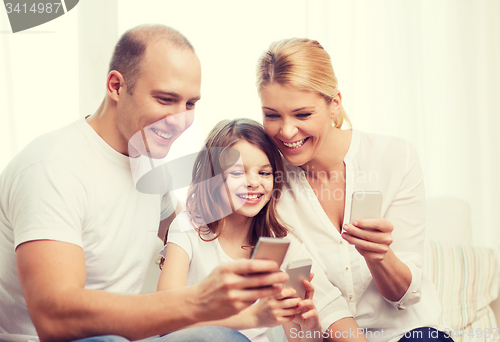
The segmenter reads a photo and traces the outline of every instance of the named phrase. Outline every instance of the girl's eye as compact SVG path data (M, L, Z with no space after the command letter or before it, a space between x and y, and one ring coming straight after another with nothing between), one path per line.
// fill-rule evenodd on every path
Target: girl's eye
M243 175L244 175L244 173L239 171L234 171L230 173L232 176L239 177Z
M270 171L262 171L261 170L260 175L265 176L271 176L272 174L272 172Z

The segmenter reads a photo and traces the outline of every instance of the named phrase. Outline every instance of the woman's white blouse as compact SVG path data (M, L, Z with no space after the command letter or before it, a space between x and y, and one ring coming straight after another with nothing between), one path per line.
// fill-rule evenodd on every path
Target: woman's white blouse
M426 326L438 327L436 322L440 312L439 302L433 285L422 273L425 219L425 195L422 174L416 152L409 143L401 139L368 134L353 129L350 147L344 159L346 174L329 174L331 182L341 177L345 177L345 198L344 223L349 223L352 194L356 190L379 191L383 193L382 216L394 225L392 249L400 260L408 266L412 275L412 281L405 295L397 302L388 301L379 292L373 280L365 260L354 247L345 241L327 216L305 176L304 169L288 164L285 160L286 177L281 178L285 182L281 198L278 204L278 214L283 221L294 229L292 233L302 240L329 279L342 293L342 297L338 299L338 308L339 318L352 315L370 341L396 341L405 332L417 327ZM335 196L338 200L344 194L325 191L318 192L317 196Z

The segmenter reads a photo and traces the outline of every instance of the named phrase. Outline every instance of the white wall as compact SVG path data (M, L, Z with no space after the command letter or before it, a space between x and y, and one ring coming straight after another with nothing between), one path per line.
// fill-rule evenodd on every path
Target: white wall
M101 101L112 42L127 29L138 24L156 22L169 25L181 31L191 40L202 62L203 74L202 99L197 107L199 121L205 135L217 121L225 118L250 117L260 121L259 101L254 86L255 63L259 55L272 41L293 36L302 36L318 39L331 54L346 108L356 128L371 132L399 136L411 141L419 152L424 172L428 196L454 195L471 201L475 244L498 245L500 230L495 215L500 205L500 171L499 104L500 84L500 2L481 0L473 2L464 0L380 1L354 1L258 0L250 2L230 1L85 0L63 17L23 33L9 34L6 13L0 10L1 35L0 40L0 142L4 152L0 156L0 169L35 136L62 126L92 111Z

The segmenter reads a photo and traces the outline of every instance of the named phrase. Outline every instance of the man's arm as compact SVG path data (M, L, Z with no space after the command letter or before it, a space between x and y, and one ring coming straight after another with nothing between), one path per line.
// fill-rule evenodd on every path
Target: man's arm
M278 268L275 262L260 260L242 260L219 266L202 282L194 286L143 295L124 295L95 290L84 289L86 274L85 262L83 250L78 246L63 242L47 240L38 240L21 244L16 251L17 267L23 291L31 317L41 341L61 341L108 334L120 335L133 340L177 330L197 322L212 319L221 319L232 315L249 306L258 298L273 295L280 291L279 284L267 288L249 289L286 282L287 276L280 272L261 274L267 272L275 272Z

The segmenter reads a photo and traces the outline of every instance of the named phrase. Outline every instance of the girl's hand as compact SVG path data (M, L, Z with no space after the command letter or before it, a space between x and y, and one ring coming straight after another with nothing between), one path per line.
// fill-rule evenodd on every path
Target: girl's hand
M285 323L290 322L301 309L297 304L302 300L296 296L296 291L291 288L284 288L278 295L271 297L261 298L256 304L252 306L254 310L253 310L256 320L257 327L271 327L281 325Z
M394 228L391 222L383 218L379 218L377 219L362 219L354 221L353 224L344 224L343 229L342 236L346 241L355 246L358 251L366 260L375 261L382 261L385 257L390 248L391 243L393 242L392 233Z
M306 288L306 292L305 299L299 302L298 306L301 310L299 314L295 315L293 322L300 325L302 329L302 331L307 330L321 330L319 319L318 312L314 304L312 299L314 294L314 288L311 282L314 275L315 274L311 273L309 279L309 281L305 280L303 282Z

